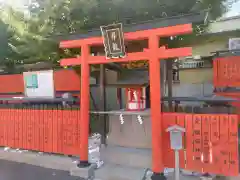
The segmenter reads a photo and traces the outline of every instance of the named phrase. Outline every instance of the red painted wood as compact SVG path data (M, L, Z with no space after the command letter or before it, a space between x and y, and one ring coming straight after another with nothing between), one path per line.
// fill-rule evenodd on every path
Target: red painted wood
M170 36L172 35L190 33L192 30L192 25L187 24L185 25L179 25L171 27L167 27L142 31L127 33L123 36L127 40L139 40L149 38L149 49L145 49L144 52L130 53L124 58L118 59L112 59L111 62L126 62L149 59L150 88L151 104L152 134L152 160L153 158L152 168L154 172L163 172L162 134L161 105L160 71L160 63L159 58L170 58L175 57L186 56L191 55L191 48L167 49L164 47L159 48L159 36ZM73 47L81 48L82 58L81 65L81 129L80 134L81 141L80 154L83 161L88 161L88 156L87 152L88 150L88 138L89 112L89 64L109 63L110 61L103 56L99 56L95 57L91 56L89 52L90 45L97 44L102 44L102 37L94 37L92 38L78 40L61 42L60 45L61 48L75 48ZM70 60L65 60L61 61L61 65L70 65L75 64L79 61L71 58Z
M215 59L213 68L214 70L214 86L217 87L225 87L229 86L232 87L236 87L240 86L240 79L239 74L240 68L240 64L239 59L240 61L240 56L229 56L227 57L220 57Z
M126 41L131 40L139 40L148 38L148 36L153 34L157 36L169 36L179 34L177 35L183 34L187 34L192 32L192 25L190 24L186 24L182 25L178 25L170 27L167 27L152 29L141 31L125 33L124 36L124 37ZM84 44L93 45L93 44L96 45L104 43L102 37L92 37L90 38L77 40L63 41L60 44L60 48L78 48Z
M68 70L58 70L54 72L54 85L55 91L80 91L80 78L78 74L73 70ZM23 96L24 94L24 85L23 78L22 74L14 74L12 75L0 75L0 82L2 82L2 84L0 85L0 97L8 97ZM10 93L23 93L19 95L12 94ZM1 94L2 93L4 93L4 95ZM71 81L68 80L71 79Z
M152 166L153 172L163 172L163 155L162 140L163 142L162 135L162 122L163 124L161 117L161 91L160 80L161 82L160 73L160 62L158 58L157 51L159 43L159 41L158 37L153 35L149 39L149 49L151 49L151 55L149 58L149 69L150 85L151 109L152 131Z
M53 122L52 121L53 125L53 131L52 135L53 133L52 150L54 152L58 152L58 112L55 108L53 111L53 120L52 118Z
M238 139L237 135L238 131L238 115L220 115L198 114L188 114L168 113L164 113L162 117L163 119L163 128L165 129L175 124L182 125L185 123L186 132L184 138L184 142L187 142L184 145L185 149L184 162L185 169L191 170L199 172L208 173L219 174L229 176L237 176L238 174L239 163L238 156ZM164 167L174 167L174 157L171 151L169 146L170 142L169 141L170 137L168 133L163 133L164 141L163 139L164 151Z
M1 75L0 78L0 93L9 93L24 92L24 88L23 75L21 74L16 74L14 75Z
M1 116L0 121L0 146L3 146L4 144L4 121L3 117L4 117L3 111L4 110L0 109L0 118Z
M239 165L238 158L239 160L238 145L238 116L234 115L230 115L229 118L229 122L228 120L229 126L229 147L230 145L229 152L229 175L236 174L236 175L239 174L239 170L238 163Z
M64 128L63 119L63 112L65 112L61 110L57 110L57 117L58 115L57 124L57 138L58 136L57 143L57 149L58 149L57 153L63 154L63 126Z
M179 57L190 56L192 53L192 48L184 48L166 49L158 48L156 51L156 53L159 59L174 58ZM128 53L125 58L117 58L111 59L111 62L119 62L117 63L124 62L132 62L141 60L145 60L149 58L149 54L147 53L150 53L148 49L146 49L145 52ZM92 64L100 64L109 63L109 60L104 56L90 56L88 59L89 63ZM68 66L77 65L81 64L81 61L78 59L80 58L65 58L67 59L62 59L60 62L61 66ZM86 61L86 60L87 59L83 60Z
M164 156L163 157L164 167L174 167L175 160L174 159L174 152L171 148L170 141L170 136L169 132L166 132L166 129L172 126L177 124L176 118L178 117L175 114L171 113L163 113L162 117L163 123L163 133L162 131L163 139L163 145L161 145L165 148L163 148L163 152Z
M184 132L182 140L183 144L183 150L180 150L179 154L180 160L180 167L184 169L185 167L186 169L185 158L186 146L186 142L185 138L186 134ZM176 124L184 128L186 128L185 117L187 116L184 114L178 114L178 116L176 118Z
M170 137L166 130L169 127L176 124L186 128L186 132L183 139L184 145L184 150L180 152L180 157L181 167L190 170L201 172L219 174L230 176L234 176L238 175L239 162L238 157L238 116L236 115L191 114L179 113L163 113L161 118L162 128L161 130L163 138L162 144L164 157L162 159L163 167L174 167L174 154L170 147ZM79 120L81 116L80 111L70 110L40 110L26 109L22 110L8 109L0 109L0 114L2 118L0 120L0 145L23 149L35 150L53 153L60 153L68 155L75 155L79 153L79 148L81 140L79 137L79 130L82 130ZM47 121L42 121L44 116ZM57 127L57 131L53 130ZM57 125L54 123L59 122ZM53 123L51 125L51 119Z
M71 120L70 124L71 122L70 126L72 129L71 135L73 143L72 150L72 154L74 155L78 155L79 151L78 153L78 145L79 147L78 140L78 111L71 111Z
M193 137L195 134L195 133L199 134L199 132L193 131L193 116L192 114L188 114L186 115L185 116L185 129L186 127L185 140L186 144L185 161L186 164L185 165L186 169L190 170L194 170L194 153Z
M90 48L88 45L84 45L83 47L82 45L82 54L81 77L81 98L80 102L81 106L80 113L81 111L80 117L81 115L81 121L80 142L81 144L80 149L81 161L88 161L88 147L89 127L89 106L90 99L89 95L90 89L89 85L90 69L89 64L87 63L90 53Z

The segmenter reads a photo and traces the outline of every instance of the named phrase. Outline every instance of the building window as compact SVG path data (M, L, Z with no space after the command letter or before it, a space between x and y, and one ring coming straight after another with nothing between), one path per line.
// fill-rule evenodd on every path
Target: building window
M200 68L204 67L204 61L198 61L192 60L194 61L187 61L182 63L181 67L184 68Z

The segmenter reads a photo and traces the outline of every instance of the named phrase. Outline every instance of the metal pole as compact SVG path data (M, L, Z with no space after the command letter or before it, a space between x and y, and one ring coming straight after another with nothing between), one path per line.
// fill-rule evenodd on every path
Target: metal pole
M179 151L177 150L175 150L175 180L179 180L180 179L180 175L179 160Z

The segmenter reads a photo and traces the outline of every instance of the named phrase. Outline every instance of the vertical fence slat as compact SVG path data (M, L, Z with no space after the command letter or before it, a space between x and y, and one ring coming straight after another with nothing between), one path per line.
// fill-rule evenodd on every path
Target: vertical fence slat
M193 116L193 131L195 132L193 136L193 143L194 149L193 153L194 157L194 167L196 171L203 172L202 155L202 116L197 114L196 114L194 115Z
M0 146L4 146L4 124L3 117L4 113L3 115L3 111L4 110L0 109Z
M33 125L35 120L33 114L34 109L33 111L33 109L29 109L29 129L28 127L29 133L29 149L31 150L35 150L34 146L35 148L34 133L34 129Z
M39 141L40 151L43 152L44 152L44 122L45 112L42 108L43 108L41 105L40 109L41 107L40 111L39 112L39 137L40 135Z
M218 155L220 155L214 152L218 151L218 147L217 147L219 142L220 134L220 116L216 115L211 115L210 118L210 143L211 150L210 148L211 158L211 171L216 173L219 172L219 167L215 165L219 163L218 158L219 158Z
M221 172L224 172L227 168L227 170L229 169L229 165L228 163L229 159L229 155L228 151L225 146L227 145L228 141L229 128L228 124L228 120L229 120L227 115L225 116L221 116L220 119L220 139L218 148L215 153L217 153L219 157L220 161L218 164L219 167Z
M71 113L72 129L72 137L73 145L73 149L72 151L73 155L77 155L77 151L78 145L77 140L78 142L77 135L77 112L76 110L72 110Z
M239 173L239 168L238 145L238 116L236 115L230 115L229 118L229 152L229 168L228 173L231 175L235 175L236 177Z
M19 119L19 127L18 125L19 129L19 133L18 136L19 142L18 140L19 146L19 148L22 149L23 147L23 109L19 109L19 114L18 119L19 117L18 121Z
M35 131L34 129L35 133L35 137L36 145L35 143L36 147L35 147L38 152L41 148L40 143L40 138L42 138L40 135L40 124L41 126L40 121L40 110L34 110L35 123L34 127Z
M71 112L71 110L65 110L67 111L67 115L66 128L67 129L66 133L67 139L66 138L67 142L66 140L67 150L67 155L72 155L73 153L73 139L72 135L73 131Z
M184 132L182 140L183 144L183 150L180 150L179 152L180 162L180 166L181 168L185 168L185 152L186 148L185 139L185 134ZM176 121L177 125L181 126L181 127L185 128L185 116L187 115L183 114L177 114L177 118Z
M194 170L194 163L193 158L194 158L193 154L194 150L193 141L194 141L193 137L195 132L193 130L193 115L189 114L186 114L185 117L185 122L186 126L185 124L186 131L185 135L186 147L186 169L190 170Z
M19 109L15 109L14 120L14 125L15 123L14 130L14 146L15 148L19 148L19 126L21 119L20 121L19 113Z
M59 110L58 108L57 113L57 117L58 115L57 122L57 146L58 150L57 152L61 154L65 153L63 151L63 110Z
M81 116L80 112L82 111L78 110L77 111L77 119L78 117L77 122L77 128L78 126L77 131L77 137L78 141L76 142L78 142L77 149L77 155L81 155L79 154L80 152L80 143L81 145L80 138L81 124Z
M164 149L163 150L163 155L164 153L163 159L165 167L173 167L174 165L174 152L171 148L170 143L170 136L169 132L166 132L166 129L171 126L174 125L176 125L176 118L177 114L173 113L164 113L163 116L163 145Z
M212 162L210 155L210 150L211 152L210 145L210 135L211 137L210 130L210 123L211 117L208 115L202 115L202 157L203 171L205 172L209 172L211 169L211 160Z
M63 116L62 131L63 129L62 133L63 137L62 135L63 139L62 144L63 152L64 154L68 154L67 143L67 125L68 117L68 113L65 109L63 112Z
M53 150L53 110L51 109L52 110L48 110L48 146L49 152L51 152L52 154Z
M27 149L27 129L26 125L27 117L27 110L25 107L23 110L23 123L22 121L23 125L23 131L22 135L23 145L22 149Z
M31 148L31 124L30 126L31 120L31 115L30 114L31 112L28 106L27 111L26 126L27 138L26 147L29 151Z
M48 130L48 110L44 109L44 113L43 124L43 131L44 143L44 147L43 152L49 152L48 141L49 143Z
M9 116L10 114L9 123L9 129L10 143L10 147L15 148L14 136L15 132L14 134L15 125L14 121L15 117L15 109L10 109Z
M53 136L52 139L53 137L52 141L53 145L52 143L52 151L56 153L58 153L58 143L57 145L58 139L58 116L57 112L58 113L57 109L55 109L51 112L53 112L53 116L52 123L53 127L52 128L53 131L52 132Z
M11 131L10 133L11 129L10 131L11 124L9 123L11 123L10 118L11 120L11 114L10 109L7 109L7 116L6 120L7 124L6 128L7 136L7 142L8 146L7 144L8 147L12 147L11 138Z

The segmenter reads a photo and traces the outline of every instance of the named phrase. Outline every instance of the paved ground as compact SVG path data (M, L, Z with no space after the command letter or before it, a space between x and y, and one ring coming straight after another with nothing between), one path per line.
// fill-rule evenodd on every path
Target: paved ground
M33 165L29 165L22 163L12 162L4 160L0 160L0 180L47 180L78 180L78 178L77 177L73 177L69 175L69 172L59 170L55 170L39 167Z

